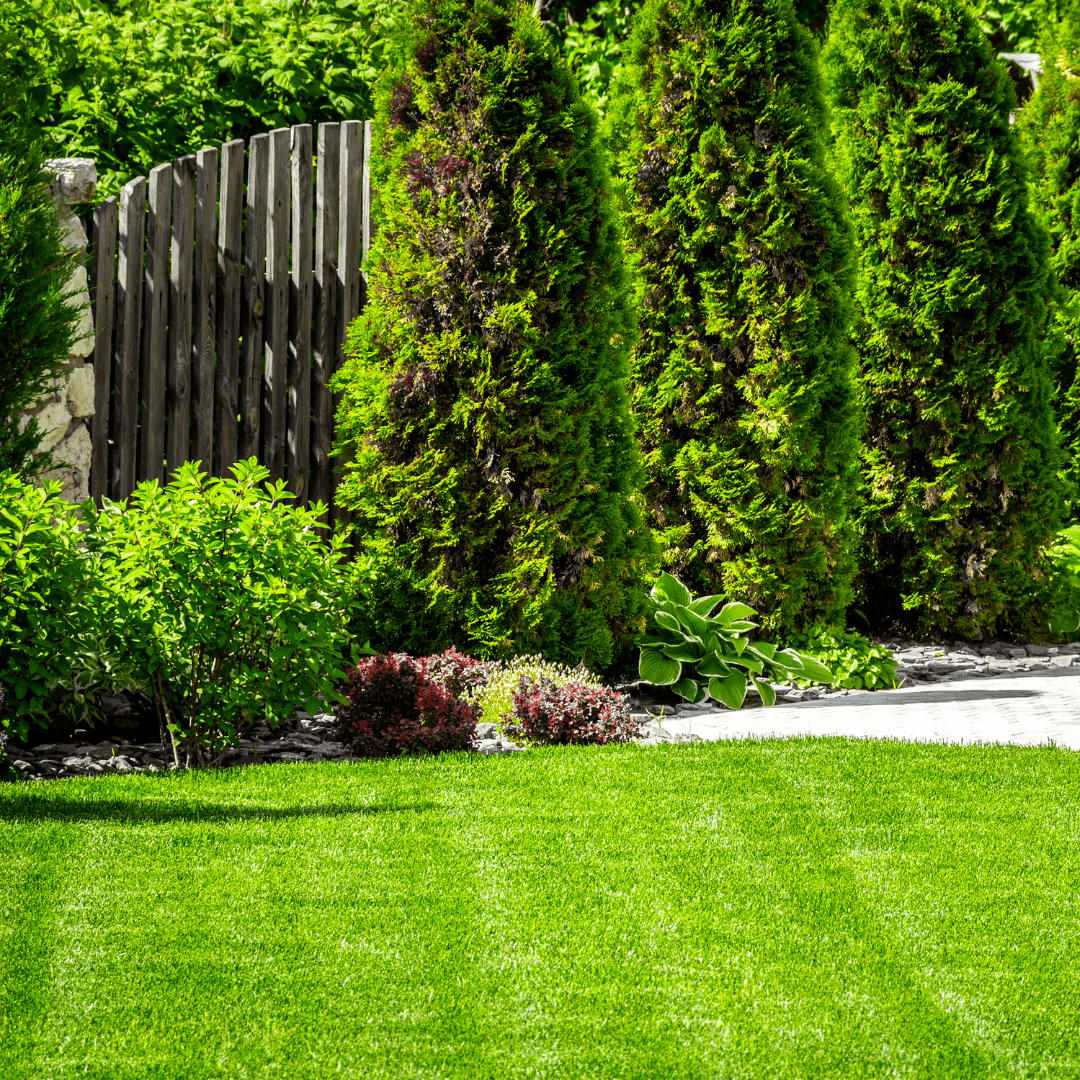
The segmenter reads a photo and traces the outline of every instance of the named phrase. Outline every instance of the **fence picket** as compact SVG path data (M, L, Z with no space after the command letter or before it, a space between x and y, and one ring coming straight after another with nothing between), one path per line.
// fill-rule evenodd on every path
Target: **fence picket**
M218 356L215 377L215 452L214 475L227 478L229 467L237 460L237 432L240 328L241 322L241 228L242 224L244 140L232 140L222 146L218 240Z
M216 219L218 155L217 149L202 149L197 156L193 306L193 343L191 381L192 428L191 433L191 458L201 462L203 471L210 475L212 464L216 299Z
M169 343L167 381L166 475L170 478L189 458L190 432L193 259L196 171L196 159L194 155L186 155L173 162L172 241L171 245L169 307Z
M334 368L337 348L336 327L337 270L336 266L339 213L340 124L319 125L316 182L314 327L312 391L311 469L309 497L312 502L323 502L328 508L331 501L330 453L332 444L332 404L329 381Z
M269 190L266 262L267 284L267 310L263 380L263 464L269 469L271 481L283 479L285 471L286 414L288 359L289 234L291 222L290 205L291 200L290 129L275 129L270 135Z
M146 222L146 178L139 177L129 182L121 191L118 236L119 256L118 260L117 317L114 369L115 390L113 415L114 447L110 497L115 500L124 500L134 491L136 470L140 336L143 298L143 251Z
M244 259L243 310L241 319L243 339L240 379L240 423L238 453L240 460L259 455L262 388L263 331L265 307L267 189L269 173L269 135L257 135L249 141L246 229Z
M361 251L360 256L362 266L366 263L370 250L373 237L371 211L371 186L370 169L372 146L372 121L364 121L364 139L362 185ZM368 273L362 269L360 291L360 310L366 305L368 296Z
M148 186L148 210L147 214L142 347L142 368L140 384L140 404L143 420L140 432L139 480L163 480L165 446L166 362L166 337L168 312L170 227L173 165L163 164L150 171Z
M288 482L298 504L306 503L309 489L312 307L313 276L312 271L312 128L306 124L292 127L291 156L291 198L292 268L290 288L287 442Z
M95 338L93 362L95 383L95 411L91 426L90 494L100 507L107 493L110 407L111 403L111 369L115 307L115 262L117 243L118 199L113 195L95 208L93 218L93 258L91 270L91 289Z

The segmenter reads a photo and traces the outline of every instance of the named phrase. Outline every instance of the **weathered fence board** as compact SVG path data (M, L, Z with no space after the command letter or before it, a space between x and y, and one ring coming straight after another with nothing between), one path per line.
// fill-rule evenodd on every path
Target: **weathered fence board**
M194 333L191 376L192 420L191 437L191 458L200 461L204 472L209 474L212 468L216 300L216 248L218 150L205 148L197 154L194 274L192 296Z
M330 460L333 410L329 381L334 369L337 349L337 261L339 214L340 129L338 124L323 124L319 128L316 179L314 330L313 345L311 470L309 499L313 502L321 502L329 507L332 493Z
M91 265L91 290L95 337L93 360L95 375L95 411L91 426L90 494L100 506L108 488L109 463L108 459L111 400L111 375L115 305L115 264L118 222L118 201L114 195L95 208L93 219L93 257Z
M186 155L173 162L173 201L171 257L170 262L169 345L167 383L167 402L166 475L169 479L189 458L192 321L192 287L194 256L194 225L196 190L196 159L194 155Z
M95 318L96 417L93 422L91 489L96 498L126 499L140 480L167 481L185 460L199 460L204 470L223 477L238 459L256 457L275 479L284 479L299 502L322 501L338 520L346 517L334 503L332 374L342 361L346 330L365 302L360 260L370 247L370 185L366 169L371 150L371 123L320 124L315 148L311 125L297 125L179 158L126 185L119 200L106 201L95 213L92 283Z
M289 486L299 504L307 501L309 482L309 454L310 440L312 304L313 281L312 220L312 130L310 125L299 125L292 128L291 155L291 199L292 267L289 303L289 342L287 436L287 460Z
M129 183L121 190L118 239L117 318L114 369L115 391L112 422L114 433L110 498L119 500L128 498L135 486L138 419L139 351L143 297L143 255L146 221L146 179L139 177Z
M239 355L241 314L241 252L243 188L244 144L242 140L234 140L222 145L218 238L218 352L215 376L215 444L214 475L227 478L229 468L237 459Z
M164 472L166 384L167 360L166 356L169 283L170 228L173 166L165 163L151 170L149 177L145 264L140 407L142 416L140 436L139 480L162 480Z
M240 377L240 397L238 455L241 460L260 455L259 441L262 398L263 333L266 283L266 216L269 161L269 135L259 135L250 139L245 223L246 229L244 258L243 303L241 320L242 346Z

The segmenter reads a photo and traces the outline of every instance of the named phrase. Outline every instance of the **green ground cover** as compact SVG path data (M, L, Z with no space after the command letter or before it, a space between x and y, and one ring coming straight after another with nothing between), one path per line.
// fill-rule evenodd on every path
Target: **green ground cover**
M0 787L0 1077L17 1078L385 1077L1080 1076L1078 913L1080 874L1080 755L1051 748L966 748L842 740L792 740L663 747L562 748L496 758L467 756L139 775Z

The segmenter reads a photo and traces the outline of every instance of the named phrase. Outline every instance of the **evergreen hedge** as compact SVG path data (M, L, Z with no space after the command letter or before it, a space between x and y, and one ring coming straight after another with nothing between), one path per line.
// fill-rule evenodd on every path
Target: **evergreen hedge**
M1080 377L1077 360L1080 353L1080 155L1077 148L1080 143L1080 4L1075 0L1065 9L1060 25L1051 23L1043 33L1039 47L1044 64L1036 92L1020 110L1016 118L1031 168L1030 188L1033 206L1047 228L1051 239L1051 265L1056 279L1063 288L1062 304L1055 310L1055 329L1062 340L1054 362L1058 421L1067 453L1068 494L1073 515L1080 513Z
M823 62L833 121L835 167L850 200L861 254L858 300L863 399L868 421L865 473L867 496L861 518L861 555L868 612L879 624L896 618L922 634L980 635L1009 624L1018 630L1035 625L1030 598L1046 544L1061 521L1063 486L1058 475L1062 460L1052 409L1052 385L1045 341L1053 292L1047 236L1029 209L1024 161L1009 115L1017 104L1010 80L964 0L848 0L835 12Z
M38 404L54 381L72 346L79 312L65 300L70 262L63 244L63 229L50 193L51 174L44 168L46 153L43 137L26 116L25 99L33 63L21 45L10 36L0 35L0 471L39 472L49 461L30 462L40 438L36 419L20 431L19 412Z
M766 628L786 630L817 618L841 622L852 594L851 518L857 488L859 419L854 381L856 358L848 340L856 259L842 195L826 167L827 122L813 36L798 23L789 0L649 0L628 45L623 75L610 109L610 141L625 195L627 244L638 258L639 342L633 353L633 407L640 419L646 468L644 499L649 521L659 537L664 565L695 592L728 594L757 608Z
M341 490L369 550L438 630L437 639L409 644L429 653L450 643L494 657L540 651L553 660L604 666L619 641L640 624L645 594L640 580L651 542L631 499L640 468L626 394L627 356L634 334L628 279L594 112L582 100L568 68L528 6L492 0L422 0L399 31L394 62L378 85L373 175L379 231L369 262L370 301L351 329L339 421L343 451L354 455Z

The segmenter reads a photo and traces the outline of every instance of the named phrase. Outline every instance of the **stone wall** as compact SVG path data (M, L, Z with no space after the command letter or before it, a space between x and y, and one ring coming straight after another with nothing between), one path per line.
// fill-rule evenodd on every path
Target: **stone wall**
M36 408L24 414L20 424L24 430L31 417L36 417L42 437L38 452L51 451L57 467L43 476L63 482L63 497L78 502L88 499L91 453L91 421L95 406L95 386L92 359L94 344L94 326L89 299L86 260L87 236L82 223L71 210L73 206L90 202L94 196L97 179L95 162L89 159L57 159L47 163L56 175L52 192L64 222L66 247L75 253L69 285L73 303L82 310L77 341L58 381Z

